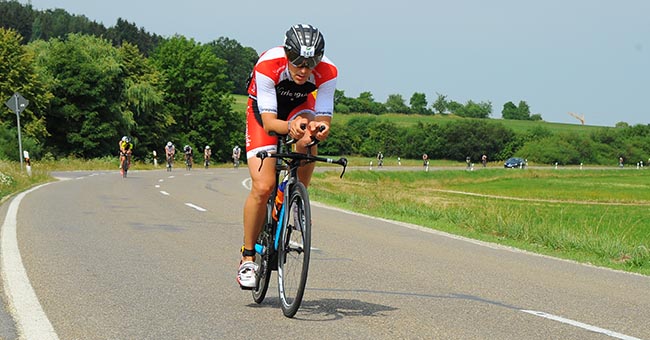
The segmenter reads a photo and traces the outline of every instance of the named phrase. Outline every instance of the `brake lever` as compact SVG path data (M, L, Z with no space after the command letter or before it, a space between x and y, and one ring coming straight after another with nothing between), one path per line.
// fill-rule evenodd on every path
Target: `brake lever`
M261 159L260 165L258 169L258 172L260 172L263 165L264 160L268 157L268 152L266 151L261 151L257 153L256 156L257 157Z
M320 141L315 136L311 136L311 142L306 145L307 147L311 147L319 143ZM318 129L318 132L322 132L326 127L325 125L320 125Z
M340 173L340 178L342 178L346 170L347 164L347 159L345 158L340 158L338 162L339 164L343 166L343 169L341 175Z

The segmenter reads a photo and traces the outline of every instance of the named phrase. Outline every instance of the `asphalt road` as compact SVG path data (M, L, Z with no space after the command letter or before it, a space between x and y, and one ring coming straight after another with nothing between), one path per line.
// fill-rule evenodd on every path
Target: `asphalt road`
M260 306L253 302L250 292L240 290L235 279L242 239L241 210L247 191L247 169L207 169L130 172L126 180L117 172L78 172L55 174L66 179L38 188L23 197L17 212L16 237L25 272L45 318L53 328L52 339L271 339L282 338L323 339L650 339L650 278L535 255L500 246L473 241L404 224L354 214L313 203L313 249L307 291L301 308L294 319L285 318L279 308L275 273L266 299ZM36 316L27 315L17 318L0 317L1 337L12 340L24 323L44 321ZM20 301L11 301L4 276L3 297L5 309L13 310ZM3 217L9 210L7 201L0 211Z

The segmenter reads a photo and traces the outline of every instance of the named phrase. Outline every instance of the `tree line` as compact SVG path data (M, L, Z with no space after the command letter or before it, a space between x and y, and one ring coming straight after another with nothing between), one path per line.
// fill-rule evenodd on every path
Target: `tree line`
M241 46L236 40L221 37L204 45L181 35L165 38L148 32L119 18L115 26L107 28L82 16L71 15L61 9L37 11L16 1L0 1L0 98L9 98L16 91L31 101L21 116L24 149L29 150L33 158L50 157L101 157L116 154L118 140L123 134L134 138L136 158L149 158L152 150L160 152L168 140L179 146L187 144L199 149L211 144L214 159L224 161L229 159L232 146L244 144L244 114L233 109L233 94L245 94L247 78L258 56L253 48ZM492 111L492 103L468 101L464 104L451 100L441 93L430 105L424 93L414 93L408 102L399 94L391 94L385 103L376 102L370 92L363 92L356 98L346 97L344 90L337 90L335 96L335 114L362 112L376 114L378 119L366 118L352 119L346 127L334 125L331 137L322 146L322 151L334 155L356 155L371 156L382 150L383 154L418 159L424 152L433 158L464 160L468 156L475 160L485 153L495 160L518 154L536 162L570 164L586 163L607 164L620 155L629 158L640 159L649 153L647 126L619 129L607 129L589 136L557 135L542 128L523 133L515 133L498 122L488 119ZM387 112L407 114L451 114L467 119L442 125L424 124L409 128L399 127L380 119L380 115ZM7 109L0 112L0 158L14 159L17 148L15 114ZM509 102L503 105L502 117L508 119L541 120L541 114L532 114L526 101L519 101L519 105Z
M419 122L414 126L403 126L377 116L364 115L349 119L344 126L335 119L327 142L320 145L319 152L327 154L338 154L357 155L374 158L380 150L387 157L400 157L404 159L420 159L425 152L431 159L445 159L463 162L468 157L477 164L485 153L490 161L502 161L513 156L520 156L534 163L552 165L556 163L563 165L593 164L598 165L617 165L619 157L623 157L625 164L632 165L642 161L646 164L650 163L650 125L625 126L616 128L602 127L588 132L555 132L548 128L536 125L526 131L515 131L501 120L468 118L449 120L442 123L430 122Z

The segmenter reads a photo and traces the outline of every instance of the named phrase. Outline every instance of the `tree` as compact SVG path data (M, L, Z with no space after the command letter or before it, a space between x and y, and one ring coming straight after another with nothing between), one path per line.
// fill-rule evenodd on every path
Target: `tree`
M519 120L530 120L530 108L526 101L522 101L524 100L520 101L518 106L517 108Z
M463 161L468 155L473 160L479 160L482 154L495 155L501 151L514 138L514 132L506 128L501 124L479 119L474 119L470 120L460 120L452 122L442 127L441 135L445 145L442 154L443 158Z
M33 24L33 31L30 41L34 41L39 39L46 40L53 38L57 38L64 39L69 33L77 33L101 37L106 34L106 29L103 25L93 21L82 15L72 15L62 9L56 9L36 12Z
M461 111L465 107L461 103L451 100L452 101L448 101L446 106L448 111L453 114L457 114L457 112Z
M533 120L530 114L530 108L528 104L524 101L520 101L518 106L516 106L510 101L505 103L503 107L502 114L502 119L525 120ZM535 120L541 120L541 115L537 115L540 117L535 117Z
M32 35L32 24L35 14L31 4L23 5L17 1L14 0L10 1L0 1L0 28L12 29L18 32L21 38L21 43L23 44L27 43Z
M484 102L476 103L470 99L466 104L466 105L461 107L457 109L454 113L459 116L469 118L489 118L489 116L492 111L492 107L490 102Z
M109 28L106 33L107 38L111 40L115 46L122 46L126 41L136 46L143 55L148 56L163 39L159 36L154 34L150 34L143 29L145 28L138 28L135 23L131 23L121 18L118 18L115 26Z
M448 108L449 102L448 104L447 96L436 92L437 96L437 97L436 101L432 104L432 107L438 114L442 114L446 112Z
M160 44L152 56L154 65L164 74L166 80L164 88L166 108L173 119L173 123L167 131L169 138L176 137L175 144L207 145L218 145L213 150L213 156L224 160L228 159L233 144L243 145L244 141L243 133L245 125L243 115L232 112L232 106L234 99L231 94L233 84L227 80L227 65L226 61L217 57L213 52L210 46L197 43L192 39L188 39L180 35L176 35Z
M125 129L126 123L121 113L119 100L123 92L122 65L119 53L107 40L92 36L77 34L69 34L65 40L54 39L34 45L39 55L37 59L39 68L48 74L47 86L54 96L48 111L47 122L47 129L51 135L48 139L48 144L53 146L53 153L60 155L74 155L84 157L97 157L115 153L116 145L116 137L120 131Z
M502 118L505 119L518 119L518 114L519 112L516 105L513 102L509 101L503 105L502 114Z
M366 92L362 92L354 102L353 101L354 105L351 109L352 112L365 112L375 114L381 114L386 112L386 107L382 104L375 101L371 92L367 91Z
M47 129L44 115L52 96L45 88L34 64L34 52L20 43L24 40L16 30L0 28L0 61L0 97L3 98L3 102L17 92L30 101L30 105L21 114L21 131L25 138L34 138L34 145L42 146L49 134ZM5 109L0 111L0 122L16 122L15 112ZM36 150L31 150L38 156ZM2 144L8 142L3 140Z
M386 110L389 112L398 113L402 113L404 114L409 113L409 108L406 106L405 101L401 95L399 94L393 94L389 95L385 104Z
M238 94L247 94L247 84L248 78L258 58L258 54L252 47L243 47L240 43L235 40L224 37L220 38L207 44L216 56L226 61L229 65L226 71L228 78L233 84L233 93Z
M158 148L166 136L166 130L174 121L170 114L165 110L163 98L164 94L162 90L164 81L162 74L153 66L151 62L142 55L136 46L125 40L119 50L123 66L123 75L124 83L122 97L120 101L122 115L126 125L122 134L132 136L135 140L136 147L133 154L139 157L148 156L149 152Z
M411 96L410 101L410 111L414 113L426 114L430 114L431 112L427 107L428 104L426 99L426 95L423 93L421 93L416 92Z

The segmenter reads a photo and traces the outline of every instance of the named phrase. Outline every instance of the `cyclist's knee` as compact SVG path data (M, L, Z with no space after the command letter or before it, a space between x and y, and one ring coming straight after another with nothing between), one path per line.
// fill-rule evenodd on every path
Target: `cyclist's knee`
M274 183L272 180L268 180L261 178L252 183L251 194L255 195L262 199L268 198L272 191L274 187Z

